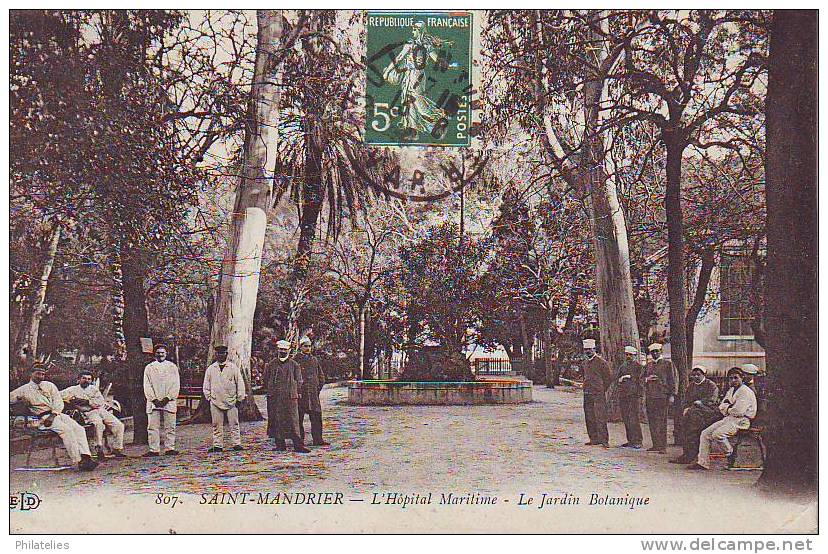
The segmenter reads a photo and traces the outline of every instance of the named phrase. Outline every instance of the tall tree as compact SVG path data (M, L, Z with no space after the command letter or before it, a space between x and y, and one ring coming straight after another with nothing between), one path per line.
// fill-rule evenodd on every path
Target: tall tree
M624 214L619 204L616 185L606 167L605 135L607 130L602 107L607 101L607 78L623 52L623 45L636 30L627 18L614 18L600 11L533 11L492 13L484 34L492 74L499 79L506 75L506 87L490 86L493 91L494 120L508 128L514 119L537 137L553 170L586 205L590 216L596 262L596 280L602 350L613 360L621 361L625 344L639 344L629 260L629 248Z
M778 10L774 13L771 34L766 112L767 126L767 151L766 174L768 254L766 272L766 303L765 316L770 416L767 459L760 483L776 490L816 493L818 468L818 323L817 162L818 33L816 12L804 10Z
M229 238L221 272L218 299L215 306L210 349L210 358L214 346L220 343L228 346L228 357L242 369L249 400L242 404L241 415L246 420L262 418L251 395L250 361L254 315L258 293L262 254L267 226L267 213L272 204L274 171L279 138L277 122L279 118L283 50L285 43L286 23L282 10L258 10L257 15L258 26L255 68L250 94L241 174L230 222Z
M739 148L738 119L756 117L762 112L756 86L763 71L764 23L761 13L698 10L686 11L665 10L649 12L646 25L624 45L623 63L610 76L613 83L625 87L628 95L615 106L621 121L638 118L651 122L659 130L659 138L665 150L664 171L666 182L664 205L667 226L668 290L671 357L680 374L678 407L682 402L692 352L688 352L685 221L682 199L683 159L687 146ZM718 138L723 134L729 139L735 132L737 139L732 145Z

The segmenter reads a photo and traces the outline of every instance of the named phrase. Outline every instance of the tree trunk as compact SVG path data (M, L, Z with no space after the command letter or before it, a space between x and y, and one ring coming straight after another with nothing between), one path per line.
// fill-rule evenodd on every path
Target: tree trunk
M126 361L128 356L126 339L124 331L124 313L125 309L123 277L123 272L119 245L116 244L109 256L110 269L112 280L111 294L113 325L113 354L115 359L122 363Z
M544 319L545 323L543 331L544 348L543 353L544 364L545 384L547 388L553 388L559 384L558 377L555 371L552 349L552 333L551 329L552 323L548 317Z
M319 108L314 106L305 110L313 116L306 118L305 145L305 161L304 182L302 186L302 207L300 213L300 231L292 277L291 295L288 312L288 340L295 342L300 337L299 320L307 300L307 279L318 221L322 206L322 146L317 123L314 119L315 113Z
M312 254L312 249L323 199L322 180L323 150L320 115L325 108L320 97L305 97L302 102L304 134L304 166L299 227L299 238L292 271L287 323L287 340L296 343L303 332L299 327L299 321L307 301L308 285L307 280ZM314 34L322 32L319 17L310 17L307 24L309 33L302 39L302 48L312 57L319 55Z
M236 194L225 258L223 262L207 363L212 360L214 345L221 344L228 346L228 359L239 366L243 375L248 395L240 407L240 416L244 421L258 420L262 417L253 399L251 377L251 359L253 324L259 285L262 254L267 226L267 215L272 199L272 181L277 149L281 74L281 66L276 59L281 47L285 21L280 10L257 10L258 31L254 78L249 101L242 171Z
M522 356L522 373L526 378L531 378L532 372L532 350L524 311L522 309L518 311Z
M145 267L135 252L126 251L122 246L121 254L122 266L124 310L123 327L127 351L127 385L129 392L129 399L134 420L134 444L147 444L147 426L146 399L143 389L143 372L148 357L142 351L140 337L149 337L149 327L144 286L145 276Z
M61 226L55 222L51 231L44 261L39 280L36 285L29 316L29 321L25 327L26 331L25 338L20 345L17 358L23 363L31 363L37 359L39 334L40 326L44 313L46 295L51 274L56 256L61 235Z
M366 307L364 304L359 307L359 374L362 380L369 379L371 376L366 374L365 353L365 339L366 317Z
M710 281L713 269L715 265L715 250L709 249L704 252L697 282L694 298L686 317L686 325L687 351L691 360L694 349L694 333L696 322L705 302Z
M765 328L767 332L768 402L769 406L768 453L760 484L775 491L816 493L817 487L818 434L817 293L818 228L817 207L817 59L818 53L816 12L803 10L775 10L771 34L766 113L767 137L766 177L768 254L766 272Z
M615 184L607 175L605 170L606 158L603 140L600 132L602 121L600 108L606 95L605 76L585 65L584 85L582 89L583 100L584 130L581 148L576 164L564 150L555 133L551 115L546 106L544 67L539 58L536 62L536 92L543 123L540 134L544 147L556 164L561 176L574 189L588 198L596 263L596 281L602 354L613 364L623 362L623 347L627 345L639 345L639 337L634 302L628 241L625 218L619 202ZM596 46L593 51L598 69L607 63L608 55L604 41L608 34L607 19L597 10L591 15L593 29L591 38ZM541 18L536 17L539 35ZM598 26L605 28L598 33Z
M614 367L623 362L625 345L639 347L639 338L634 301L628 240L625 217L619 202L615 183L607 175L605 168L606 161L605 148L600 130L602 122L600 108L606 93L604 80L587 74L583 89L584 99L584 136L580 160L581 190L587 192L591 218L596 265L596 283L598 302L601 350L603 355ZM600 48L597 52L599 66L607 56L605 48ZM598 45L602 39L597 30L592 30L593 38Z
M669 310L669 330L671 359L678 372L678 395L674 404L674 436L679 436L681 426L679 409L682 405L688 379L688 361L692 354L688 352L686 317L686 298L684 236L684 228L681 198L682 158L685 145L684 140L668 135L663 137L666 148L666 188L665 203L668 237L668 267L667 286Z

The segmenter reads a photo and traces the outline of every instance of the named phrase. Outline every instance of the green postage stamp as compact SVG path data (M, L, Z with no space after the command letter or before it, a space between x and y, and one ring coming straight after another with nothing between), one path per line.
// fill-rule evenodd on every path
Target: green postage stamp
M369 144L398 146L413 145L466 146L470 145L472 64L471 56L473 17L471 12L367 12L366 103L365 141Z

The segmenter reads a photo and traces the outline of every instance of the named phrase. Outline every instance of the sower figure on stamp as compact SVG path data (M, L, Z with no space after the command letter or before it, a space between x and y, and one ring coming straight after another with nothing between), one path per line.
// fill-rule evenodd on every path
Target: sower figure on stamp
M306 336L300 340L300 352L294 357L301 367L303 378L303 385L300 392L299 403L299 414L300 436L304 442L305 437L304 420L307 413L311 422L311 430L314 446L325 446L330 444L323 440L322 435L323 428L322 423L322 410L319 395L325 383L325 376L318 358L312 354L312 344L310 339Z
M646 393L646 407L653 446L647 451L665 453L667 444L667 421L669 404L672 404L678 391L678 382L677 373L672 361L662 358L662 345L658 343L652 343L649 348L652 360L646 364L644 381Z
M688 464L694 462L698 454L700 433L707 427L723 417L718 409L719 398L719 388L712 380L706 378L706 368L701 365L695 365L692 370L683 408L683 435L682 440L683 452L681 456L670 460L670 463Z
M203 390L205 397L210 404L210 409L212 425L212 445L209 449L208 453L222 452L224 447L224 421L227 420L234 451L242 451L240 426L238 410L238 404L246 398L245 385L240 368L232 362L228 361L228 347L221 345L214 348L216 360L206 369L203 385Z
M583 346L586 359L584 366L584 412L589 440L585 445L598 445L608 448L609 444L607 421L607 411L606 392L612 381L612 372L608 362L596 354L595 350L596 344L594 339L584 339Z
M268 362L265 372L265 382L268 398L267 402L268 416L268 435L275 439L277 450L286 450L286 439L291 439L295 451L299 453L306 453L310 452L305 446L300 436L299 413L299 392L303 384L302 373L298 364L290 356L291 343L281 339L277 344L277 357Z
M152 457L160 455L162 442L165 449L165 455L175 455L179 453L175 448L176 428L177 400L180 389L180 379L178 367L172 362L166 359L167 353L166 346L158 345L155 349L155 360L145 367L144 376L144 391L147 401L146 408L148 416L148 436L149 450L144 456Z
M26 406L30 414L38 418L40 429L51 430L60 437L69 456L73 463L77 464L79 469L87 471L93 470L98 464L92 458L84 428L63 412L64 404L61 394L54 384L45 380L45 367L35 363L30 373L30 381L10 393L10 404L22 403Z
M640 382L644 369L637 361L638 351L634 346L625 346L625 360L619 367L616 375L618 383L620 409L626 433L627 442L621 446L636 449L641 449L643 440L642 431L639 417L641 392L641 386Z
M125 458L123 447L125 425L107 409L105 399L98 386L93 383L93 375L91 371L85 370L79 373L78 384L64 389L61 393L63 401L76 407L83 413L85 419L94 426L98 451L98 459L102 462L105 458L105 450L104 433L108 430L112 437L112 446L114 458Z

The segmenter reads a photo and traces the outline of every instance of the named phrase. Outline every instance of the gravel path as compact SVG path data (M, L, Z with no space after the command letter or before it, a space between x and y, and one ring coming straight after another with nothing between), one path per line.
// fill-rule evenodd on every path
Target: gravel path
M178 430L180 456L107 462L91 473L11 471L11 491L34 491L43 501L38 511L12 512L12 531L147 532L403 531L684 532L766 532L816 529L816 505L790 500L767 501L752 489L759 472L691 472L666 461L680 452L672 447L667 455L617 448L586 447L580 391L535 387L532 404L503 406L352 407L345 404L347 389L327 386L322 394L326 438L333 446L315 449L308 455L274 451L264 432L265 422L242 423L246 452L206 455L210 433L209 425L181 426ZM344 506L215 506L198 504L215 493L259 492L301 492L334 491L344 493ZM395 493L411 495L434 493L434 503L426 506L372 505L373 494ZM498 506L439 506L440 493L499 496ZM590 505L593 493L599 498L649 498L647 505L637 507ZM545 493L547 498L580 499L580 504L536 508ZM610 423L611 445L623 443L623 425ZM178 495L180 504L173 509L162 503L168 495ZM83 521L71 517L72 505L85 508ZM23 466L23 457L13 456L11 468ZM520 506L521 496L534 498L533 505ZM145 448L129 446L128 453L138 456ZM724 518L723 513L741 514L736 520ZM645 425L645 448L650 439Z

